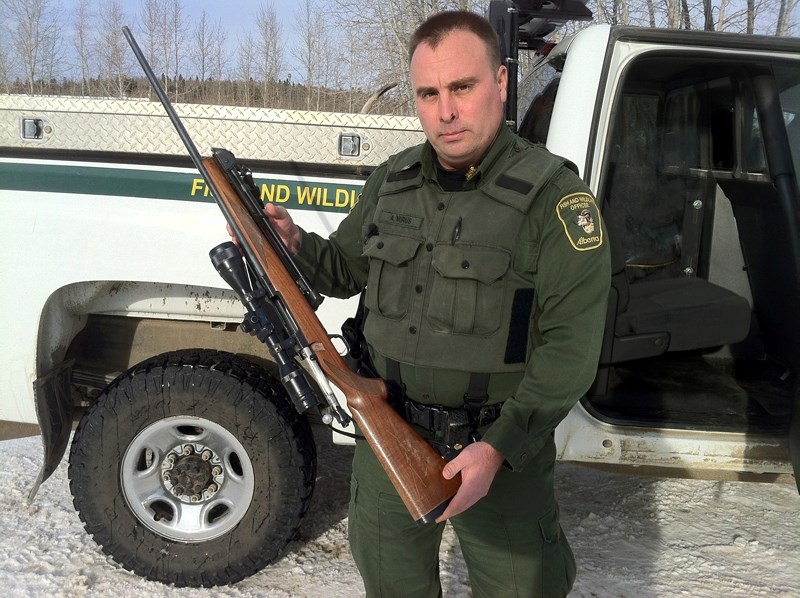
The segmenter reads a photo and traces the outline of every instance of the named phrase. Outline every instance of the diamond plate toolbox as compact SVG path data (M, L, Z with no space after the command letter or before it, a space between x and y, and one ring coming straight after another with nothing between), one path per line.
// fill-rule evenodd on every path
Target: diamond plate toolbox
M202 155L209 155L212 147L229 148L240 160L250 160L323 164L376 166L398 151L425 140L416 117L350 114L191 104L175 104L176 111ZM160 103L156 101L13 95L0 95L0 147L165 155L186 156L186 151ZM355 138L358 156L343 156L338 152L342 136L351 154Z

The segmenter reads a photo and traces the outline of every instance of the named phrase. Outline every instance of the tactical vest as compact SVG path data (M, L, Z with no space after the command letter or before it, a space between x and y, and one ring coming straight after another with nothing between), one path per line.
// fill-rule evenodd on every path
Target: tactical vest
M423 177L421 157L424 145L411 148L389 159L386 178L380 188L372 221L366 224L364 254L370 261L365 303L369 310L364 329L366 339L377 353L401 363L471 372L519 372L524 370L526 358L531 350L529 327L535 300L532 259L517 254L536 250L535 239L517 239L541 188L565 164L564 160L517 140L488 172L482 172L476 189L445 193L436 183Z

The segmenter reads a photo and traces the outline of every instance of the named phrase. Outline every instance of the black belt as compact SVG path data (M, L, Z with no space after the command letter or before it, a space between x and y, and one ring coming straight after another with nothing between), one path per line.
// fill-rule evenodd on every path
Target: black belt
M402 406L399 400L394 404L407 421L433 433L434 437L430 441L449 461L465 446L482 438L478 428L491 424L499 417L502 404L484 405L488 399L489 373L470 373L468 388L464 396L464 408L450 408L438 405L430 405L418 403L405 396L405 387L402 383L400 363L395 360L386 357L386 377L387 385L398 390L396 394L398 398L402 397Z
M486 426L495 421L500 415L502 404L494 404L481 407L476 417L471 417L467 409L463 408L450 408L438 405L429 405L416 402L406 397L404 401L405 419L410 423L433 433L433 437L430 441L448 460L453 458L465 446L471 443L480 440L481 436L478 428Z
M434 432L443 432L453 425L471 424L467 410L463 408L450 408L438 405L429 405L416 402L406 397L404 401L405 405L405 415L408 422ZM491 424L499 417L502 406L502 403L482 406L473 425L477 428Z

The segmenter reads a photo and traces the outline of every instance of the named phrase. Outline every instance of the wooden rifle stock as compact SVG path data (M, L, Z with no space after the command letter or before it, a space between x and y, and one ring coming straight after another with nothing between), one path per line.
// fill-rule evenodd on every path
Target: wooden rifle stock
M239 241L250 250L283 300L315 354L324 373L344 394L353 417L412 516L420 525L431 522L442 513L460 485L460 474L449 481L443 477L442 470L446 462L441 455L408 424L387 402L387 389L382 379L362 377L350 370L331 342L330 337L275 251L267 240L226 178L225 174L215 158L202 158L211 188L217 190L218 199L242 237Z

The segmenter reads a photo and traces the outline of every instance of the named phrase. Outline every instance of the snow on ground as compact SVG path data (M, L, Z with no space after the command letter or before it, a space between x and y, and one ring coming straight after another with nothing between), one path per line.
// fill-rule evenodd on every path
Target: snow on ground
M794 486L731 482L644 478L611 474L561 463L556 470L563 524L578 561L579 573L572 595L576 597L725 596L800 596L800 499ZM310 517L301 529L301 536L282 560L234 586L206 589L176 588L138 578L107 559L84 531L69 495L65 461L42 487L32 506L26 503L27 494L37 474L42 454L41 439L34 437L0 442L0 456L5 464L0 473L0 593L7 597L79 597L88 596L141 597L346 597L363 595L363 588L348 550L346 535L346 511L351 447L332 447L324 434L320 434L320 474ZM442 548L442 576L445 597L469 597L466 571L453 534L448 528Z

